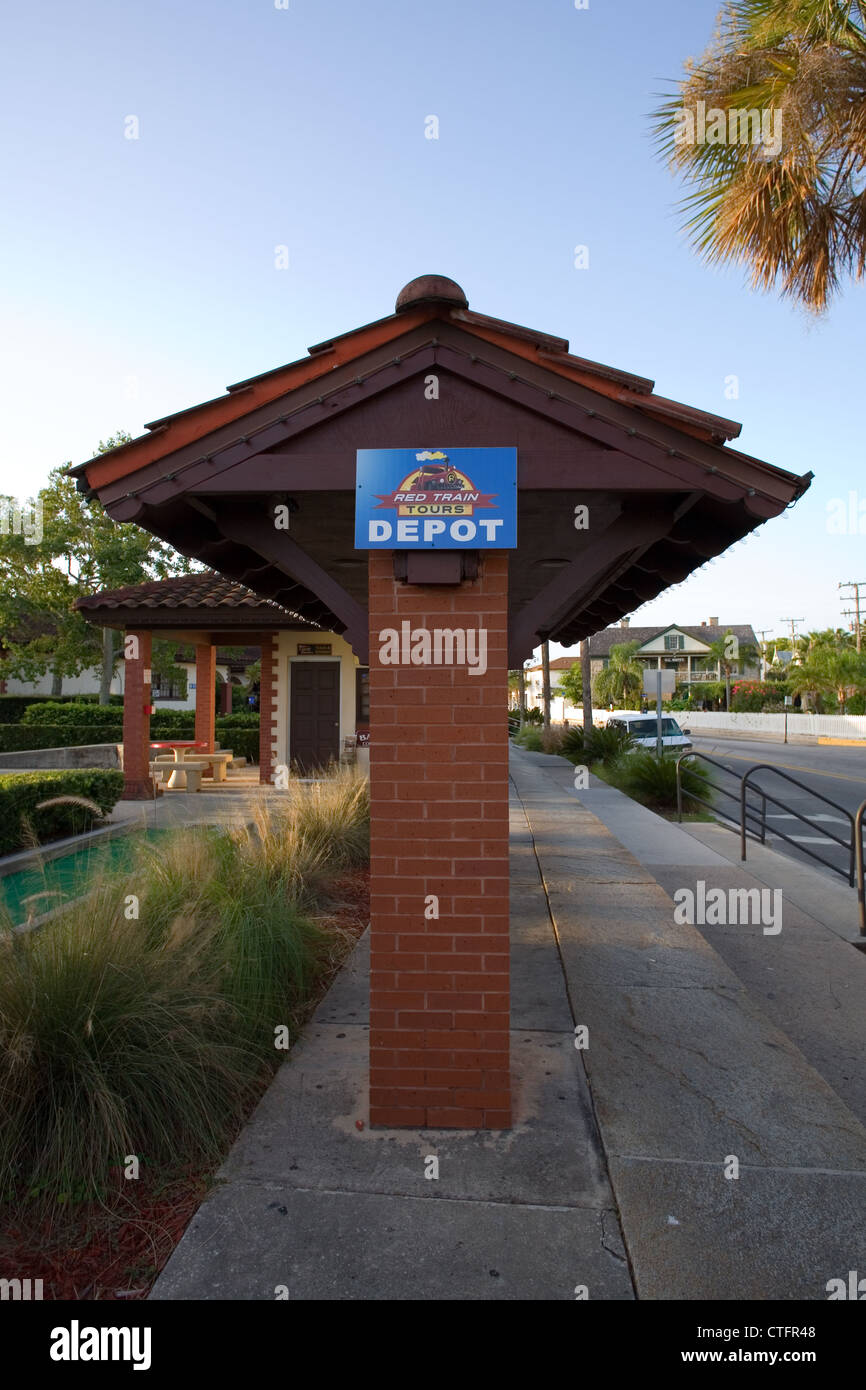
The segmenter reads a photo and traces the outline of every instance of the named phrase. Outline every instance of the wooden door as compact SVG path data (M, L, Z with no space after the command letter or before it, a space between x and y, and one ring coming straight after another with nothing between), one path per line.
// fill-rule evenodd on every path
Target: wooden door
M303 774L308 774L339 758L340 680L340 662L309 661L290 663L290 764Z

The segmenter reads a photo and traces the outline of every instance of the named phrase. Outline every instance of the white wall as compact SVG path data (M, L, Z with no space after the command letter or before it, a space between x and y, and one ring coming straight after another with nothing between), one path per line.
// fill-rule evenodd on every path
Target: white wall
M74 678L63 678L62 695L98 694L100 688L101 672L100 668L94 668ZM12 679L6 680L6 693L13 695L43 695L50 696L52 687L52 678L49 673L41 678L28 682ZM113 680L110 688L111 694L121 694L123 690L122 679L117 675Z
M100 688L101 668L93 668L74 678L63 678L62 695L98 694ZM187 697L182 700L166 700L158 699L154 702L156 710L195 710L195 662L180 662L179 666L187 671ZM48 674L37 680L29 682L6 680L6 693L13 695L51 695L52 678ZM110 686L110 694L121 695L124 690L122 662ZM229 667L218 665L217 670L224 680L229 678Z
M746 733L778 734L783 737L785 726L785 713L740 713L675 711L676 719L696 733L702 729ZM787 727L789 734L866 739L866 716L819 715L789 711Z

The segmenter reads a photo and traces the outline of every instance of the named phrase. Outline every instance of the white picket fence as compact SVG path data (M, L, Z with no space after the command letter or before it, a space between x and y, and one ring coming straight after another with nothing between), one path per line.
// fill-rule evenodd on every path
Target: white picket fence
M785 713L739 713L682 711L674 713L681 725L688 726L695 734L702 729L711 729L717 732L729 731L744 734L785 734ZM866 740L866 716L836 716L789 712L787 723L788 735L794 734Z
M728 731L741 734L785 735L785 713L743 713L670 711L682 727L687 727L696 733L703 729L721 733ZM832 716L789 711L787 723L788 735L804 735L866 740L866 716ZM569 706L559 698L551 701L551 716L553 724L582 724L582 709ZM611 714L607 708L593 708L593 722L604 725Z

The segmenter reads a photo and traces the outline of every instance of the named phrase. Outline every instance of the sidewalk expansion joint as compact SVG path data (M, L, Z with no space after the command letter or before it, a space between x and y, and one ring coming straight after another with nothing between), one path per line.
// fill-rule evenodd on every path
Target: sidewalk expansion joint
M599 1214L610 1209L598 1205L575 1202L549 1202L489 1197L459 1196L438 1196L435 1190L423 1193L412 1193L356 1187L343 1188L294 1186L278 1179L234 1178L222 1181L221 1186L237 1185L248 1188L317 1196L360 1196L423 1202L431 1200L449 1204L469 1204L493 1207L521 1208L531 1210L568 1213L574 1211L584 1211Z
M846 1177L859 1178L866 1177L866 1169L857 1168L843 1169L794 1165L770 1164L759 1164L741 1161L739 1165L739 1172L751 1171L758 1174L768 1173L777 1173L787 1175ZM631 1162L658 1165L672 1165L704 1169L720 1170L724 1167L724 1162L700 1159L677 1158L668 1156L636 1154L610 1151L610 1157L621 1162Z

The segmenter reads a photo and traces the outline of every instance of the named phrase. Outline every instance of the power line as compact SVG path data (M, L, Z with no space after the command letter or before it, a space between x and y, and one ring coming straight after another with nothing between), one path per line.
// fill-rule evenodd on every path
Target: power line
M802 617L792 618L784 617L779 619L781 623L789 623L791 627L791 648L793 653L795 646L796 635L795 632L795 624L806 620Z
M855 638L857 651L861 651L861 622L860 613L861 609L860 596L860 588L866 588L866 581L843 581L836 586L840 591L844 588L853 590L853 594L844 595L843 598L849 599L853 598L855 606L854 610L843 610L843 616L853 616L855 620Z

